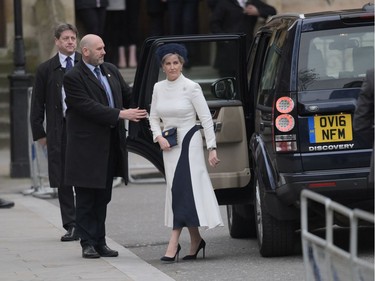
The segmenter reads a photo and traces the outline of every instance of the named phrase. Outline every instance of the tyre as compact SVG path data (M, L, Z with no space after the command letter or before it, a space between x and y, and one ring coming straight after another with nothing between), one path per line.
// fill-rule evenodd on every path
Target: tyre
M254 204L256 220L256 224L257 236L260 254L264 257L269 257L286 256L292 254L294 251L294 247L296 239L295 229L296 231L296 223L293 221L280 221L271 216L267 210L264 199L265 195L265 191L264 186L261 185L257 177L255 179L255 186L254 190L255 194L254 199L255 200Z
M227 205L227 213L229 233L232 238L254 238L256 237L255 214L254 216L253 206L249 204L244 205Z

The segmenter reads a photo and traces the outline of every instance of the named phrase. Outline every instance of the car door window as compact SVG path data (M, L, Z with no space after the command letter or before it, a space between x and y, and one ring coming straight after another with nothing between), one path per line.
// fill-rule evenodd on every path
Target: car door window
M211 93L211 85L216 81L224 77L237 77L238 61L237 48L235 41L226 40L215 43L210 41L204 42L190 42L185 44L188 50L188 61L183 68L183 74L188 78L198 83L202 88L202 90L207 101L218 99ZM165 80L165 75L161 67L159 67L158 76L158 81ZM227 52L228 48L232 49L232 52Z

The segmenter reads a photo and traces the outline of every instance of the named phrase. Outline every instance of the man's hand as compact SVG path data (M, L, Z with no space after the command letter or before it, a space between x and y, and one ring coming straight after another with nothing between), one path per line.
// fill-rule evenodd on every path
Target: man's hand
M47 145L47 138L45 137L43 138L41 138L36 141L43 147Z
M259 12L256 6L249 4L250 5L246 5L245 9L244 7L244 12L246 15L253 16L260 16Z
M132 108L128 109L124 109L120 111L120 113L119 118L124 119L135 122L139 122L142 118L143 119L147 117L147 111L144 109L135 108Z

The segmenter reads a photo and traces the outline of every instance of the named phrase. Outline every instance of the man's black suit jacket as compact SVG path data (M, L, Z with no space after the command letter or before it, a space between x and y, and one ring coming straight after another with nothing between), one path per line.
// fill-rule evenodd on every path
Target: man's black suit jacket
M106 182L111 136L116 129L118 139L117 142L119 146L115 148L118 153L116 154L119 160L116 166L115 172L115 176L123 177L126 184L128 177L125 124L123 120L119 119L119 113L121 109L130 107L131 99L131 90L124 80L117 68L113 65L109 63L103 63L100 67L102 72L107 78L112 92L115 108L109 107L105 91L99 81L91 70L87 66L81 59L74 68L65 75L64 80L64 86L66 93L66 99L67 109L66 113L67 125L67 142L66 157L65 180L66 184L80 187L97 188L106 188Z

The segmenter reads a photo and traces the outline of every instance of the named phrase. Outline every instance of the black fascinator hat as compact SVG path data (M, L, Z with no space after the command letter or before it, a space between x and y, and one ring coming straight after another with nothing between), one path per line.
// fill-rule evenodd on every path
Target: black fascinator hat
M170 54L177 54L184 58L185 64L188 60L187 55L187 50L184 45L176 43L169 43L167 44L161 45L161 46L157 48L156 53L160 63L161 63L165 55Z

